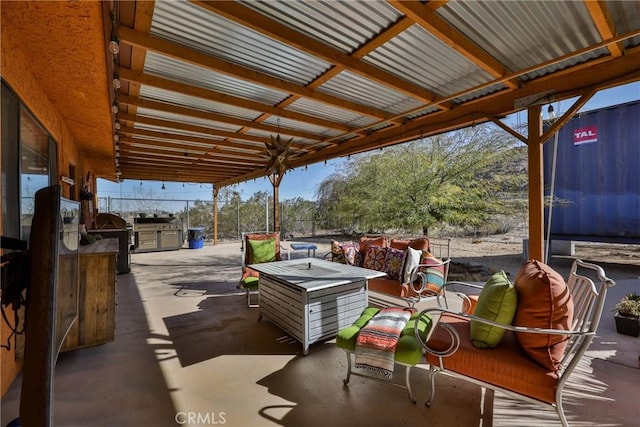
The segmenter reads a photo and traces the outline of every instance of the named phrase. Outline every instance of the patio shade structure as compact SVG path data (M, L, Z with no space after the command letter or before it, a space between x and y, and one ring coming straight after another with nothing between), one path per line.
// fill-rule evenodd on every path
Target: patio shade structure
M530 257L543 259L543 209L542 146L546 139L598 90L640 80L640 8L635 1L386 1L161 1L6 2L2 4L2 74L10 86L20 70L11 69L11 55L22 55L46 96L63 112L66 128L98 177L109 179L140 179L213 183L217 188L269 175L275 187L273 160L264 147L276 135L289 142L285 164L293 168L491 121L529 144ZM541 130L541 106L572 97L580 98L543 136ZM522 135L500 122L501 117L520 110L528 110L528 135Z

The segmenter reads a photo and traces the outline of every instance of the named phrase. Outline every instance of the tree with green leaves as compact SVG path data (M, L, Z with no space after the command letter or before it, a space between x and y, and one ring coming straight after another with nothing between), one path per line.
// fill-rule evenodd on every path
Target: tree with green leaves
M350 229L356 232L388 232L421 233L427 235L433 226L447 224L472 228L477 228L490 221L492 216L507 209L512 209L514 198L508 195L519 191L526 180L526 171L514 174L508 165L514 165L519 169L522 162L522 150L518 150L514 138L487 125L482 125L444 134L357 156L346 162L342 170L324 180L318 193L320 207L324 220L343 230Z

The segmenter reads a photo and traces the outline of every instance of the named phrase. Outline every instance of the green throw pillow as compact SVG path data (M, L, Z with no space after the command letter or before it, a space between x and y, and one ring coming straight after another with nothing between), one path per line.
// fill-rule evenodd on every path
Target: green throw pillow
M276 250L275 239L271 238L270 239L260 240L249 240L248 243L250 247L250 251L251 257L249 264L255 264L267 262L272 262L276 260Z
M485 285L478 298L477 305L473 314L476 316L501 323L511 325L516 312L518 300L517 291L506 275L505 271L500 271L492 276ZM471 320L470 333L473 345L478 348L494 348L499 344L506 332L505 329L477 321Z

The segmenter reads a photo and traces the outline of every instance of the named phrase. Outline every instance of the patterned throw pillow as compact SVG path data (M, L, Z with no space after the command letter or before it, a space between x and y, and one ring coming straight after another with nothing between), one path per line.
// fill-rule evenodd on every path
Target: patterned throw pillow
M342 255L346 264L351 265L359 266L361 259L358 245L352 242L348 242L341 245Z
M346 264L346 261L343 254L341 247L341 243L335 240L331 240L331 261L339 263Z
M428 293L439 293L445 282L445 278L446 266L440 263L444 262L440 259L435 257L428 251L424 251L420 263L421 264L426 264L419 269L422 274L426 276L427 287L427 291L431 291Z
M400 250L389 247L387 249L384 267L383 268L383 272L387 273L388 278L397 280L399 279L403 263L405 251Z
M388 247L387 240L387 236L362 236L359 240L359 250L363 260L365 259L369 247L373 246L382 247Z
M364 261L363 267L369 269L379 271L383 271L385 263L387 251L386 247L373 246L369 246L365 256Z

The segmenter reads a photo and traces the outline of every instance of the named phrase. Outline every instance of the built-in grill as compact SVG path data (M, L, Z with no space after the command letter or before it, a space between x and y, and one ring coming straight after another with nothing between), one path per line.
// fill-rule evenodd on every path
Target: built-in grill
M136 217L134 221L135 251L138 252L163 251L168 250L176 250L181 248L183 244L183 235L182 224L180 220L174 217Z

